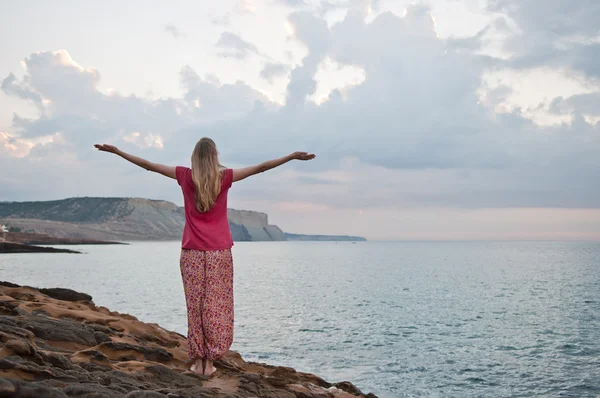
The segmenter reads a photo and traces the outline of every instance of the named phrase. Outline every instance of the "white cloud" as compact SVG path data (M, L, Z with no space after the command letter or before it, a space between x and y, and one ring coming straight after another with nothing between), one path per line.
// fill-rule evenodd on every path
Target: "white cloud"
M598 92L600 88L599 84L590 84L584 80L564 69L539 67L521 71L517 71L507 68L491 70L483 74L483 84L480 91L480 95L484 101L488 92L496 90L500 87L510 88L505 97L495 103L496 112L510 112L519 108L523 115L539 124L548 125L572 121L570 112L553 112L550 108L552 103L557 103L556 98L561 97L567 97ZM578 109L585 105L580 102ZM587 98L584 102L590 104ZM587 108L593 108L593 105Z
M190 67L181 68L182 97L153 100L114 93L107 95L98 89L100 74L95 69L78 66L64 51L35 53L25 60L26 74L21 80L10 74L4 93L41 104L42 113L36 118L15 117L11 134L24 140L60 133L77 158L87 156L92 144L100 140L129 146L164 162L187 162L194 142L204 135L217 139L224 163L247 164L278 156L294 150L309 150L318 153L317 161L302 165L304 175L273 173L252 184L239 185L238 192L247 201L295 199L298 203L347 209L401 206L412 207L600 207L600 187L594 183L600 170L600 124L591 124L598 88L586 81L582 86L571 86L572 80L557 80L556 69L540 78L548 86L538 90L531 82L519 83L524 74L516 74L514 79L504 77L493 84L488 80L513 66L508 62L481 55L477 39L458 43L438 36L429 9L411 6L403 17L384 11L368 22L365 7L351 7L342 21L333 25L308 10L290 14L291 33L308 51L300 65L291 67L284 106L273 102L267 95L243 82L223 84L211 76L201 76ZM544 103L544 114L568 114L570 123L543 125L533 122L536 102ZM220 44L245 56L259 54L258 48L235 35ZM265 72L267 77L282 74L286 67ZM306 99L322 97L327 99L318 105ZM518 101L532 103L531 111ZM519 47L510 50L522 57ZM123 178L115 171L111 178ZM572 71L570 63L561 66Z
M276 1L282 5L293 8L302 7L306 6L307 4L305 0L278 0Z
M257 55L262 56L257 47L253 44L244 40L239 36L231 32L223 32L214 46L220 49L219 55L223 57L232 57L240 60L244 60L251 55Z
M239 0L235 5L233 11L235 13L241 15L254 15L256 11L256 7L253 0Z
M317 86L314 92L309 99L320 105L328 100L333 92L340 95L345 98L347 90L352 87L362 84L365 80L365 73L363 69L358 67L340 64L327 56L319 65L315 74L315 78Z
M569 0L496 0L488 3L490 11L503 14L515 24L516 28L504 44L505 51L512 54L509 65L516 68L529 68L539 66L566 68L582 73L591 78L600 79L600 44L598 40L598 20L600 20L600 8L594 0L586 0L575 3Z
M164 147L163 140L160 135L158 135L151 133L142 134L142 133L135 131L122 137L125 142L131 143L141 148L152 148L161 149Z
M265 65L260 74L262 78L272 83L274 79L280 77L284 76L288 74L291 68L288 64L270 62Z
M27 156L33 146L20 140L8 133L4 132L0 132L0 148L2 148L3 155L17 157L21 158Z
M226 27L230 25L231 21L231 14L227 13L221 16L212 17L210 20L213 25L221 27Z
M177 26L171 23L166 25L165 26L164 28L166 32L170 33L173 37L177 39L179 38L186 37L186 33L181 31Z
M3 150L4 154L12 157L23 158L31 154L33 148L39 148L51 143L58 142L56 143L64 142L61 134L57 133L52 135L43 136L31 139L26 139L4 132L0 132L0 144Z
M17 77L11 72L2 82L1 89L8 95L14 96L30 101L38 107L43 109L45 103L39 93L33 91L28 87L27 82L18 82Z

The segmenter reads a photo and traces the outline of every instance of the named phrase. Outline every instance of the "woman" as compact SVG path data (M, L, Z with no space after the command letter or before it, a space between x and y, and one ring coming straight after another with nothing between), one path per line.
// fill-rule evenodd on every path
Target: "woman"
M179 166L175 167L157 164L124 152L111 145L94 145L98 150L113 153L143 168L177 180L183 192L185 217L186 221L183 233L180 266L186 299L188 319L188 355L194 362L190 370L198 374L209 376L216 371L212 361L225 355L233 341L234 314L233 303L233 263L231 251L233 244L227 216L227 195L232 183L277 167L292 160L312 160L316 155L303 152L297 152L285 157L264 162L258 165L234 170L225 168L219 164L217 148L214 141L208 138L202 138L195 146L191 159L191 169Z

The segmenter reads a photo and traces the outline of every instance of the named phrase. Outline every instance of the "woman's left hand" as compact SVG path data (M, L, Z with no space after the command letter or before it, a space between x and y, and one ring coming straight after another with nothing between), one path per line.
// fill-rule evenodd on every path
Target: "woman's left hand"
M115 154L119 152L119 149L116 147L112 145L104 144L96 144L94 145L98 150Z

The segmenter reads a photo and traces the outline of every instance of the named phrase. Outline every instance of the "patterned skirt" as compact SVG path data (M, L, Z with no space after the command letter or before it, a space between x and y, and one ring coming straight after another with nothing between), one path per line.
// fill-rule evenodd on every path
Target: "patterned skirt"
M191 359L205 358L212 360L220 358L226 354L233 342L234 318L233 279L233 262L231 250L204 251L181 249L180 266L186 299L188 320L188 354Z

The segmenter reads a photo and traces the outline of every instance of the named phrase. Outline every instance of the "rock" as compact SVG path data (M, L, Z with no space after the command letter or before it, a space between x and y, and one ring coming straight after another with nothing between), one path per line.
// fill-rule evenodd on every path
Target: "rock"
M73 367L72 363L62 354L52 352L38 351L43 361L51 366L61 369L66 370L72 369Z
M12 288L16 288L20 287L20 285L12 283L13 282L4 281L0 281L0 286L8 287Z
M346 381L342 382L336 383L333 386L336 388L352 394L358 395L362 392L352 384Z
M80 254L80 252L72 250L66 249L60 249L49 247L43 246L27 245L18 243L6 242L0 242L0 253L67 253Z
M39 289L40 292L48 296L59 300L66 301L86 301L91 302L93 298L89 295L84 293L80 293L69 289L59 288L50 288L46 289Z
M211 378L194 374L189 371L190 362L187 357L187 343L185 337L177 333L167 331L157 325L144 323L129 315L112 312L93 303L90 296L67 289L35 289L0 281L0 353L5 354L0 357L0 397L30 398L35 397L62 398L66 397L189 398L243 398L250 397L273 398L323 398L376 397L371 394L365 395L349 382L331 384L315 375L299 372L292 368L245 362L238 353L232 351L214 363L220 372Z
M15 393L17 389L15 385L10 381L6 379L0 379L0 397L10 396Z
M126 398L167 398L168 396L164 394L156 392L150 391L134 391L126 395Z
M15 304L6 302L0 302L0 315L7 315L14 316L19 314L18 308Z
M26 340L18 339L9 340L5 343L5 347L11 350L16 354L22 356L31 356L35 354L35 350L31 343Z
M7 336L13 335L19 338L24 339L30 339L34 337L34 334L29 330L18 327L17 323L13 322L14 316L10 318L6 316L0 316L0 332L6 333Z
M54 319L41 315L27 318L21 321L17 321L20 326L34 333L36 337L48 341L55 341L70 342L88 346L92 346L96 344L96 340L93 333L81 323L65 319Z
M64 392L58 389L51 388L38 383L29 383L18 380L2 380L3 383L1 391L8 391L5 393L0 393L0 397L21 398L68 398L68 395ZM9 382L11 386L8 386Z
M106 342L110 342L111 340L111 338L105 333L99 331L95 331L93 334L96 341L99 344Z
M102 386L95 384L80 384L78 383L69 385L62 390L67 396L72 397L82 397L91 398L112 397L116 395L115 392ZM120 393L118 396L122 396Z
M172 358L173 355L162 348L156 347L147 347L126 343L109 341L99 345L98 350L106 353L111 352L107 355L115 356L122 360L133 360L137 359L137 353L142 354L143 358L149 361L164 362L169 362Z

